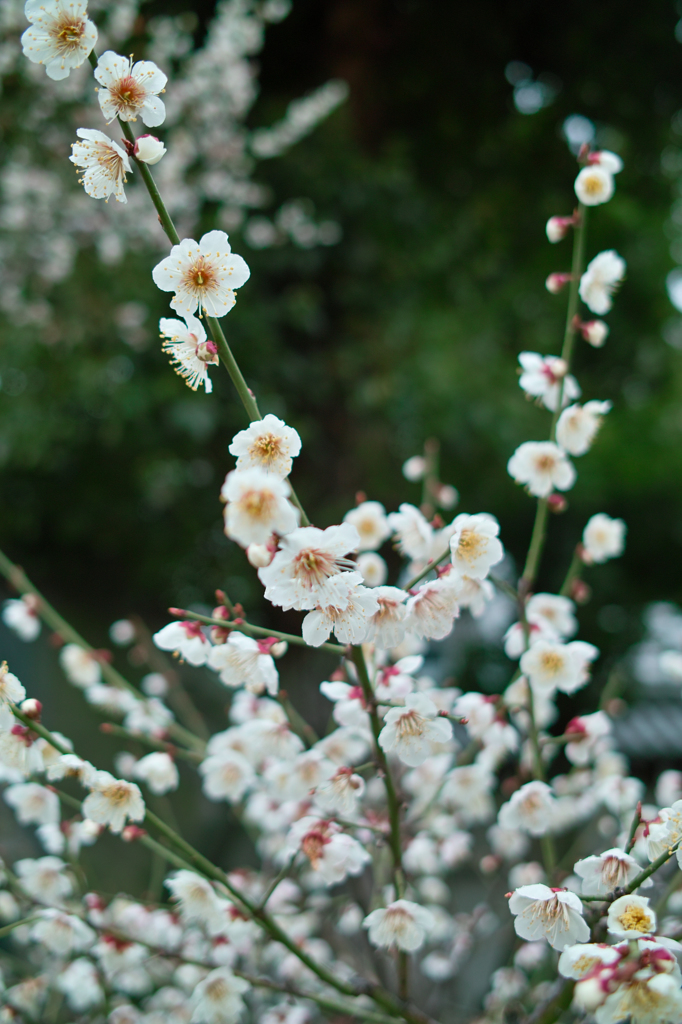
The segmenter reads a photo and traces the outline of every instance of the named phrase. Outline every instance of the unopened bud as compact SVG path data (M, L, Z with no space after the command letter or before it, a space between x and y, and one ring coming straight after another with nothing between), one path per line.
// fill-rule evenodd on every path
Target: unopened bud
M270 653L273 658L279 658L283 656L287 652L288 648L288 641L281 640L272 646Z
M555 492L555 493L550 494L547 500L549 510L556 514L564 513L568 507L568 503L564 495Z
M210 364L216 363L218 362L217 347L213 341L206 341L199 343L196 347L196 357L203 362Z
M146 834L145 830L135 825L128 825L123 830L121 834L122 839L127 842L131 842L140 838Z
M572 275L569 273L564 273L556 272L549 275L546 280L545 285L548 291L552 294L556 294L560 292L571 279Z
M590 586L580 579L575 579L571 585L571 597L578 605L584 605L590 600L592 592Z
M250 564L256 568L266 567L271 563L273 555L267 546L262 544L252 544L247 547L246 552L247 558Z
M21 710L24 715L34 721L39 721L42 710L42 705L39 700L32 698L27 698L21 705Z
M436 497L437 503L441 508L449 510L455 507L459 500L459 494L456 488L451 485L441 485L438 489Z
M422 455L409 458L403 465L402 470L403 475L408 481L415 482L422 479L426 470L426 462Z
M575 986L573 999L575 1005L587 1012L593 1013L605 1000L608 994L597 977L580 980Z
M490 874L499 868L501 861L497 856L490 854L483 857L480 862L479 865L480 870L485 874Z
M158 163L167 151L163 143L157 137L147 134L138 137L135 143L133 152L135 157L140 161L150 165Z
M546 234L549 242L556 243L562 240L566 235L573 224L573 217L568 217L554 216L549 218L546 225Z
M603 320L592 320L581 324L580 330L585 340L595 348L599 348L603 346L609 333L609 327Z

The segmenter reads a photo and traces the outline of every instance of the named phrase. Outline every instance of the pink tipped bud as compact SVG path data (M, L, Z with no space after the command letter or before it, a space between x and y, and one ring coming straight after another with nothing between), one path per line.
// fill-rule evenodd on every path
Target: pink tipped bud
M480 862L479 865L480 870L485 874L489 874L498 869L501 863L501 859L494 855L490 854L483 857Z
M554 216L549 218L546 225L546 232L549 242L556 243L562 240L566 235L574 222L573 217L568 217Z
M595 348L599 348L603 346L609 333L609 327L603 320L593 320L581 323L580 330L584 339Z
M273 658L279 658L283 656L287 652L288 648L288 641L281 640L274 644L271 649L270 653Z
M571 591L570 596L578 605L584 605L590 600L592 592L590 587L582 580L576 578L571 585Z
M27 698L21 705L21 710L24 715L34 721L39 721L41 716L42 708L41 702L33 698Z
M131 842L140 838L146 834L145 830L135 825L128 825L123 830L120 837L126 842Z
M257 645L261 654L270 654L271 650L278 642L277 638L273 637L267 637L257 641Z
M214 364L218 362L217 347L214 342L209 340L204 342L199 343L196 347L196 354L197 358L206 363L210 364Z
M266 567L271 563L273 555L267 546L260 544L250 544L246 550L247 558L250 564L256 568Z
M583 1010L591 1013L604 1003L609 993L607 988L603 984L599 977L595 976L577 982L574 991L574 1004Z
M554 513L559 514L565 512L568 507L568 503L566 499L562 494L553 493L547 498L549 510Z
M557 294L564 288L567 283L571 281L572 275L569 273L561 273L557 272L549 275L546 280L545 285L548 291L552 294Z
M157 137L147 134L138 137L135 143L133 154L138 160L147 164L152 165L158 163L166 152L166 147Z
M426 462L423 456L416 455L410 458L403 464L402 471L405 478L411 482L416 482L422 479L426 471Z

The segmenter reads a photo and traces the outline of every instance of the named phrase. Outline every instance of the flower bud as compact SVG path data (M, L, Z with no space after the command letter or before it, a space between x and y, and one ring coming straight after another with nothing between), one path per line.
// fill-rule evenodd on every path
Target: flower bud
M439 486L436 499L439 506L444 509L451 509L455 507L459 500L459 494L456 488L451 485L444 484Z
M39 721L41 716L42 708L41 702L33 698L27 698L21 705L21 710L24 715L34 721Z
M140 161L150 165L158 163L167 151L163 143L155 136L147 134L138 137L135 143L133 154Z
M213 341L205 341L200 343L196 347L196 357L205 363L214 364L218 362L217 347Z
M283 640L273 645L270 650L270 653L273 658L279 658L283 656L287 652L288 648L288 642Z
M548 291L552 294L556 294L560 292L571 279L572 275L569 273L562 273L556 272L549 275L546 280L545 285Z
M563 513L568 507L568 503L565 497L561 494L555 492L555 493L550 494L547 500L549 509L553 513L558 514Z
M552 243L556 243L562 240L566 235L574 222L572 217L551 216L547 222L546 227L546 232L548 240Z
M247 558L250 564L256 568L266 567L271 563L273 555L267 546L262 544L250 544L246 550Z
M570 595L576 604L582 605L587 603L590 600L592 592L590 586L580 579L577 579L572 582Z
M413 456L404 463L402 469L403 476L408 480L412 482L416 482L423 478L426 471L426 462L423 456Z
M593 1013L606 999L608 992L604 987L598 977L591 977L577 983L574 990L573 1000L575 1005L587 1012Z
M603 320L593 320L582 323L580 328L582 335L587 342L596 348L602 347L609 333L609 327Z

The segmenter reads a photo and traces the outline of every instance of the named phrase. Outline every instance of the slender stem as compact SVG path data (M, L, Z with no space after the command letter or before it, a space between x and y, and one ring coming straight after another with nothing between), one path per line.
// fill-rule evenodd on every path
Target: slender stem
M402 589L409 591L435 568L438 564L451 555L450 549L449 548L441 554L430 560L424 568L409 581L404 586Z
M398 990L400 998L404 1001L409 1000L409 959L408 954L403 951L399 951L398 956Z
M285 691L281 690L278 694L278 700L285 712L292 729L303 741L307 747L312 747L319 739L314 729L305 720L295 707Z
M212 625L224 628L228 627L239 632L255 636L273 637L292 643L308 647L303 637L263 627L256 626L243 621L236 624L223 619L217 619L187 610L182 608L182 615L207 625ZM323 643L314 649L319 650L325 650L338 655L343 655L347 654L347 648L337 644L329 643Z
M319 994L315 994L297 989L290 985L274 982L269 979L251 975L239 970L232 970L236 975L244 979L254 986L288 994L300 999L310 999L322 1008L336 1015L355 1017L378 1024L393 1024L395 1017L385 1015L365 1008L335 1000Z
M258 909L262 911L266 906L269 900L282 881L287 877L292 868L298 852L297 850L284 864L275 878L271 882L258 905Z
M519 585L519 594L527 595L535 582L546 537L548 514L549 507L547 498L539 498L537 504L536 513L527 558Z
M567 574L559 591L559 595L570 597L573 585L583 568L584 564L580 555L580 546L576 546Z
M570 1005L572 1000L575 982L571 980L565 980L562 985L557 995L553 996L548 1002L542 1004L528 1019L528 1024L554 1024Z
M155 750L167 753L172 757L189 761L195 764L203 759L203 754L198 751L191 751L178 747L171 743L155 739L145 734L132 731L113 723L103 723L100 727L101 732L144 744Z
M580 897L583 902L612 902L621 895L628 895L632 893L637 889L653 874L669 860L677 851L680 841L665 851L648 866L639 873L628 886L618 890L618 897L615 892L600 896L582 896Z
M624 852L629 854L635 844L635 839L637 830L641 822L642 814L642 806L641 801L639 801L632 819L631 825L627 840L624 847Z
M10 923L0 928L0 940L17 928L30 924L40 919L40 915L34 915Z

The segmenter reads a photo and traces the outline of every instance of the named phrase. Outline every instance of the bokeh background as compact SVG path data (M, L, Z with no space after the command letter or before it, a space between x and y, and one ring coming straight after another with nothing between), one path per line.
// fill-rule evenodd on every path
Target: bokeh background
M454 4L425 0L296 0L289 14L285 3L98 2L90 5L110 46L157 60L172 73L165 100L174 114L160 132L170 148L158 171L165 195L186 232L223 226L253 271L224 327L261 408L286 418L303 436L294 485L317 526L337 522L361 490L393 511L401 501L420 502L420 487L403 479L400 466L433 436L441 443L441 479L457 487L462 511L495 513L512 560L523 560L535 511L532 501L506 476L506 461L520 441L546 436L549 415L523 399L516 377L518 351L559 352L566 305L543 288L548 272L569 269L570 242L551 247L543 234L548 216L571 213L579 141L618 151L625 163L614 199L591 218L587 254L614 247L628 262L628 276L609 319L611 334L602 351L580 344L575 367L585 396L615 403L593 451L582 460L566 514L553 518L540 586L557 588L587 518L599 510L627 520L627 554L588 576L595 598L581 611L582 635L604 652L593 689L583 692L587 710L613 667L620 666L620 696L637 700L637 679L623 659L645 634L644 611L651 602L682 600L682 319L665 286L682 253L682 5L661 0L630 11L614 0L558 6L538 2ZM110 647L109 624L134 612L154 630L165 623L167 605L211 606L216 586L247 605L252 619L290 630L298 622L262 605L258 583L242 552L223 536L218 488L233 462L226 448L245 418L226 374L213 371L214 394L191 394L161 353L156 324L168 311L167 296L154 289L149 272L167 248L139 180L128 183L133 218L83 195L67 156L77 126L102 127L87 69L56 85L17 54L23 3L0 2L2 95L0 191L0 380L0 545L95 647ZM29 648L1 627L0 653L47 708L49 721L100 763L121 747L99 734L79 694L66 686L47 632ZM499 690L510 672L499 647L479 640L440 668L468 688ZM209 807L190 790L184 808L212 854L228 863L248 848L236 831L216 827L226 811ZM323 655L292 655L280 664L283 680L319 724L326 714L315 688L330 667ZM288 105L328 84L329 113L292 145L278 143L269 126L297 122ZM186 684L216 730L226 725L214 678L186 670ZM197 89L196 63L212 44L212 78ZM136 680L147 668L116 652L117 665ZM12 832L10 856L32 841ZM122 868L116 884L133 884Z

